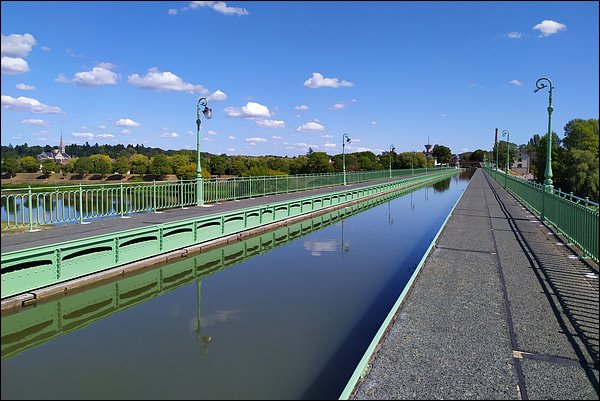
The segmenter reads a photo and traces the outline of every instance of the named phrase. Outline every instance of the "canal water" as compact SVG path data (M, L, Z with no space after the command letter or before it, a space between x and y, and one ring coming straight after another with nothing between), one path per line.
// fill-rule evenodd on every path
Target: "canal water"
M438 230L466 187L473 172L466 172L403 195L379 198L201 254L77 294L2 317L1 399L331 399L338 398L373 337L406 284Z

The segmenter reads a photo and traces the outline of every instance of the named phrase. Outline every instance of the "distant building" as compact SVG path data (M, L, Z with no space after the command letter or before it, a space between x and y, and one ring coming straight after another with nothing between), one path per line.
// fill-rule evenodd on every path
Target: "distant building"
M532 162L532 158L528 151L527 145L521 145L519 148L519 155L515 163L511 167L512 170L521 175L528 176L530 175L530 167Z
M71 157L65 151L62 134L61 133L61 137L58 149L54 149L51 151L45 151L38 155L37 154L37 159L41 162L47 159L51 159L58 164L66 164Z

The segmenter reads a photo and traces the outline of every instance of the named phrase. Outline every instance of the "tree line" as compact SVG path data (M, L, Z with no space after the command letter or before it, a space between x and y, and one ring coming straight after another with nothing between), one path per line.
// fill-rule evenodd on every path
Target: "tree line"
M164 151L157 148L146 148L142 146L104 145L90 146L86 141L86 145L71 145L64 148L71 157L65 165L58 165L49 159L43 161L41 168L36 156L43 151L52 151L52 147L27 146L27 144L16 146L2 146L2 172L12 177L17 172L32 172L74 174L84 177L89 174L98 174L103 177L110 174L136 174L141 176L149 174L159 177L174 173L179 179L187 180L196 178L197 154L193 150ZM331 155L309 149L306 154L293 157L281 156L240 156L216 155L202 152L200 161L203 177L208 178L216 176L255 176L297 174L306 174L342 172L344 155L346 171L367 171L389 169L400 169L434 167L434 157L441 163L449 163L453 155L447 146L435 145L429 158L423 152L384 152L378 155L370 151ZM88 154L95 149L98 153Z

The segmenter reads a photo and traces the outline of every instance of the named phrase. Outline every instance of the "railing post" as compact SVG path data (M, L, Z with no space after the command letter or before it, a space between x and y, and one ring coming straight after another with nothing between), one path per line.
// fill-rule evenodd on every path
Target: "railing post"
M80 224L83 224L83 198L82 194L83 190L82 188L82 184L80 182L79 187L79 194L80 212Z
M33 214L32 209L33 205L32 198L32 192L30 184L28 187L28 215L29 223L28 221L29 227L29 231L33 231Z
M586 204L586 208L589 207L589 196L586 196L585 198Z
M156 207L157 202L156 193L156 183L154 178L153 181L153 209L155 214L157 212Z
M122 180L120 183L120 210L121 218L124 218L124 190Z

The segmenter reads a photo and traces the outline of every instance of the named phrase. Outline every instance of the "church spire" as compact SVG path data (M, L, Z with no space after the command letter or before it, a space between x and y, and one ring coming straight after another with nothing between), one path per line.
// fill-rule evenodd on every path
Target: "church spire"
M63 141L63 135L61 130L61 134L59 146L60 152L64 154L65 153L65 149Z

